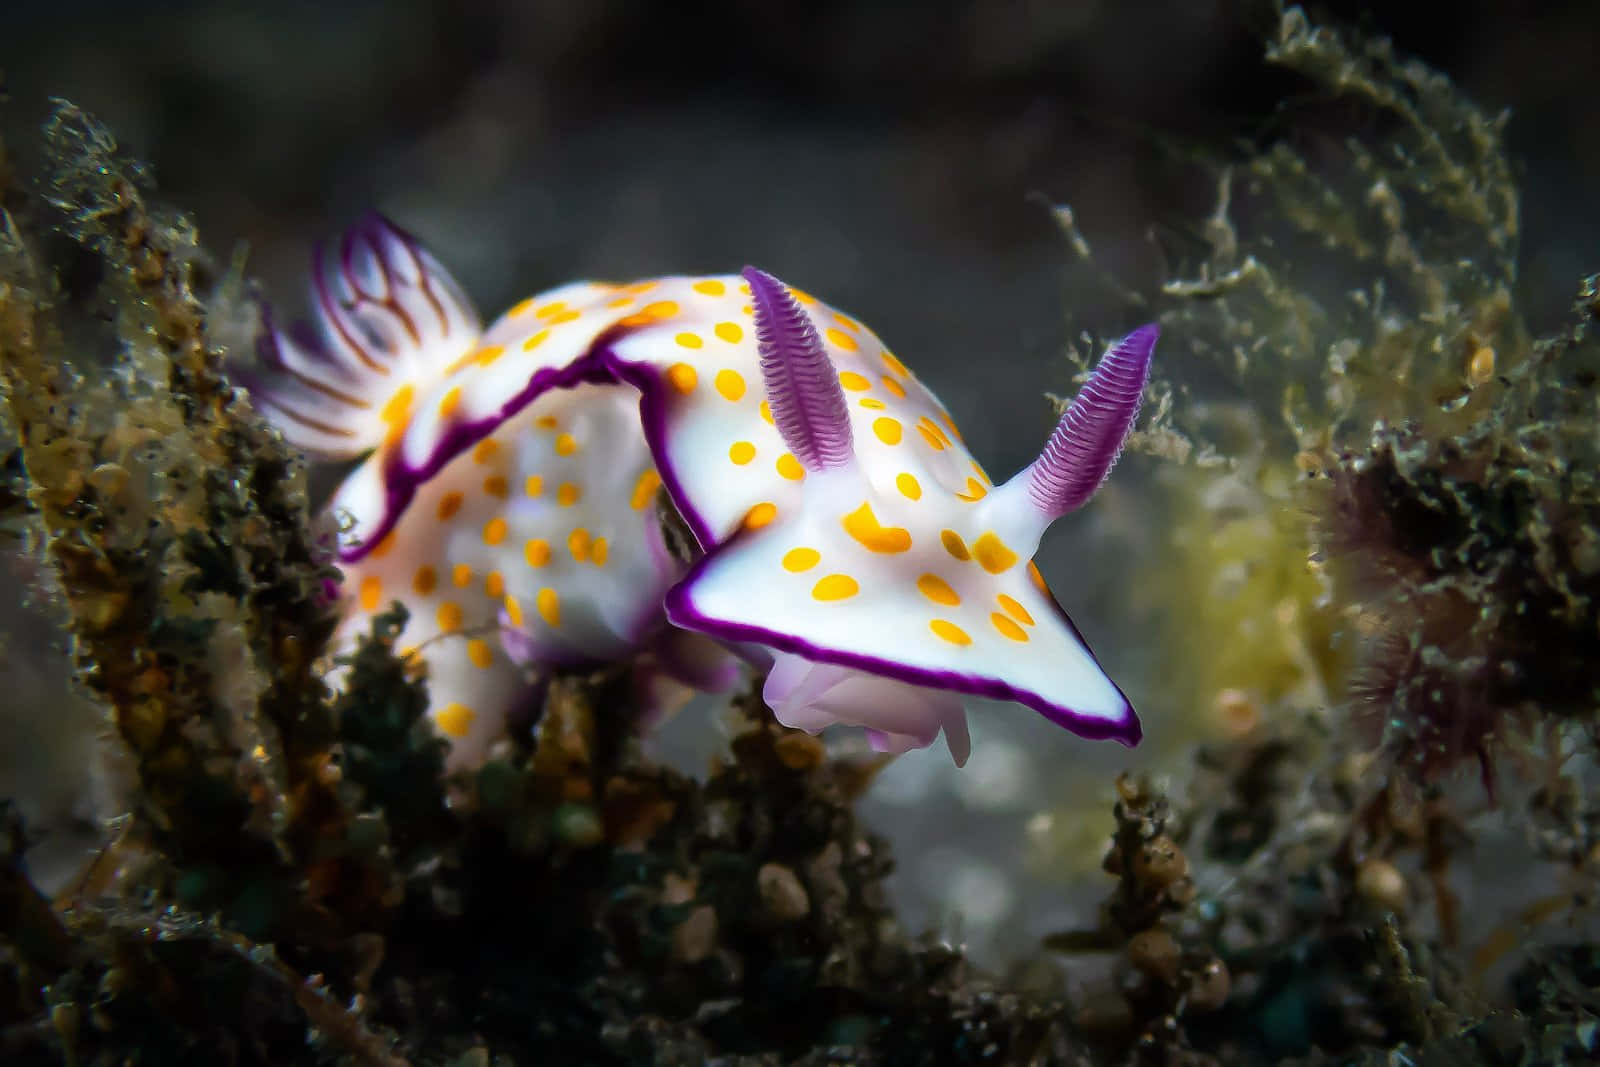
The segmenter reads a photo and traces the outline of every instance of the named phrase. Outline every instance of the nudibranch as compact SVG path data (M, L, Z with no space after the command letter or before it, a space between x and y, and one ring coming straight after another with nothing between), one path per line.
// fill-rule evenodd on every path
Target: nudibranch
M1081 736L1137 743L1141 728L1127 699L1103 671L1031 560L1048 524L1087 501L1107 476L1136 417L1158 329L1145 325L1109 349L1033 464L996 486L966 448L946 409L866 326L754 267L735 275L662 277L622 285L576 282L521 301L485 330L465 293L415 239L376 215L343 235L336 256L315 255L312 290L318 328L266 329L252 395L291 443L327 460L365 457L336 492L345 613L337 641L348 647L395 600L410 610L400 644L427 665L431 720L451 745L452 768L478 762L539 674L631 660L653 694L671 682L714 691L736 683L742 662L767 672L763 695L781 723L816 733L834 723L861 725L881 752L929 746L942 732L958 765L969 753L963 695L1016 700ZM672 551L663 520L692 534L692 552Z

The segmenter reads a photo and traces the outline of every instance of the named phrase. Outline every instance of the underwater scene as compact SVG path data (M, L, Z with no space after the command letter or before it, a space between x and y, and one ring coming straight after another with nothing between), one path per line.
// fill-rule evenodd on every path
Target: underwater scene
M0 1066L915 1067L919 1065L1536 1067L1600 1063L1600 66L1600 7L1586 3L1454 7L1042 0L811 3L441 0L49 5L22 0L0 14L0 676Z

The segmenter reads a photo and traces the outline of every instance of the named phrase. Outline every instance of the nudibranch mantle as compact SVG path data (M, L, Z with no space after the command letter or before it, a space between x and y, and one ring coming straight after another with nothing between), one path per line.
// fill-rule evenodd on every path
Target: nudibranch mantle
M579 282L522 301L486 329L446 271L405 232L375 216L348 232L336 257L317 256L312 289L322 332L268 329L253 395L292 443L330 459L368 454L329 504L345 521L340 547L346 611L337 640L350 645L394 599L410 609L402 644L427 662L432 720L450 742L453 767L479 761L535 672L635 659L649 694L670 682L716 690L735 684L740 660L770 671L763 694L783 723L815 732L835 722L865 726L875 747L893 751L930 745L942 731L958 764L968 753L961 693L1017 700L1083 736L1136 743L1140 730L1129 702L1105 674L1030 560L1048 523L1086 500L1105 477L1137 412L1157 331L1145 326L1111 349L1034 465L997 487L967 450L947 411L868 327L753 268L740 275L656 278L626 285ZM701 549L687 565L666 547L658 509L664 496Z

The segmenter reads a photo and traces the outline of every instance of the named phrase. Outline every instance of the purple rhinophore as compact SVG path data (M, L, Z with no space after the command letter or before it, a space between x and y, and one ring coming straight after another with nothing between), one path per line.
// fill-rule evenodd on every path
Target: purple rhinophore
M853 440L846 403L834 366L824 350L820 336L801 304L781 281L749 265L741 272L750 286L764 385L773 421L788 448L807 470L820 471L845 466L853 456Z
M1031 465L1027 491L1036 507L1054 519L1083 505L1103 483L1117 459L1137 417L1149 373L1154 345L1159 335L1159 326L1151 324L1136 329L1108 351L1061 419L1039 458Z

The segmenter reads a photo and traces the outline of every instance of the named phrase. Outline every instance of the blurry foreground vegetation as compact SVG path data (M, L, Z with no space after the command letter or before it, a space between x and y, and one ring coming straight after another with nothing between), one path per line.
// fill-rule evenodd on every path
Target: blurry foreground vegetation
M466 780L447 784L421 715L421 686L391 653L395 619L380 622L339 697L319 682L329 627L327 531L310 519L301 464L225 379L224 347L251 318L237 270L221 269L95 120L62 103L44 130L45 170L14 175L0 153L0 366L7 412L0 519L49 565L78 671L135 768L131 811L99 858L60 900L45 899L25 872L26 828L8 813L0 842L0 1059L7 1063L454 1064L905 1064L1584 1063L1600 1048L1600 945L1591 937L1600 815L1592 790L1600 632L1599 281L1582 280L1568 328L1531 339L1516 313L1517 204L1500 130L1434 73L1288 11L1272 31L1267 58L1300 72L1316 91L1258 143L1228 157L1172 152L1216 189L1216 211L1170 242L1174 276L1159 294L1131 293L1101 274L1062 210L1091 284L1160 316L1170 350L1205 359L1224 388L1158 382L1140 448L1164 456L1173 543L1139 595L1180 600L1159 654L1213 738L1190 754L1182 792L1119 779L1101 922L1050 938L1051 956L1002 979L977 973L950 944L907 937L884 901L889 852L851 813L874 768L828 760L816 740L780 728L746 695L732 749L702 783L647 763L629 736L627 689L608 676L556 680L532 738ZM1458 874L1489 819L1512 830L1538 865L1510 922L1469 914ZM1361 138L1321 134L1316 110L1358 108L1368 117Z

